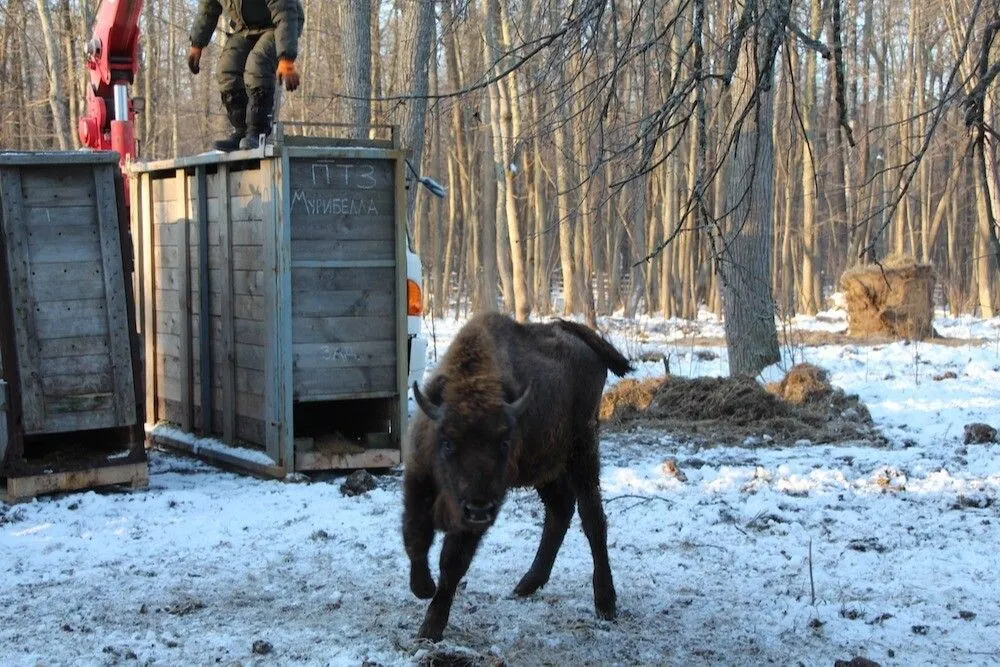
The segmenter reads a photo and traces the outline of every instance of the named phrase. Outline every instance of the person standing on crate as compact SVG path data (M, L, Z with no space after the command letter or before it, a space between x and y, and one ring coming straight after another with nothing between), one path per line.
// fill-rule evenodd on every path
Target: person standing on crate
M227 21L226 39L219 59L217 77L223 105L234 131L228 138L213 142L217 150L228 151L258 147L260 135L270 135L276 83L283 84L289 92L298 88L300 78L295 63L298 51L298 40L304 24L304 13L300 0L201 0L190 35L188 66L193 74L199 74L202 50L209 44L220 16L224 15Z

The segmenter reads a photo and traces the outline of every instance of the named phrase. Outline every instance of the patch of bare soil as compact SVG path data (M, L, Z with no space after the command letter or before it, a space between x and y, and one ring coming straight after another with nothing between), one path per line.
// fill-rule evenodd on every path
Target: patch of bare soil
M717 378L704 377L691 379L672 376L641 381L623 380L605 394L601 402L600 417L607 430L626 430L640 426L664 431L682 440L708 444L741 444L751 439L763 444L789 445L804 440L819 443L864 441L883 444L885 439L874 426L869 411L856 395L849 395L830 385L824 370L806 363L792 368L782 381L765 387L749 376Z

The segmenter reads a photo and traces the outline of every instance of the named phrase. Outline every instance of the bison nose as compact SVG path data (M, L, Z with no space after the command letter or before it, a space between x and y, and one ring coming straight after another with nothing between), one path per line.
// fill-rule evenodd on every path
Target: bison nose
M463 507L465 521L471 524L486 524L491 522L495 519L497 511L497 505L494 503L483 504L469 503L465 503Z

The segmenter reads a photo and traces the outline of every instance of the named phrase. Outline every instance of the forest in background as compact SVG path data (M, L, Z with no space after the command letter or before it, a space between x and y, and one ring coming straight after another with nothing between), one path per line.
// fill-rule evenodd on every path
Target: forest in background
M1000 307L996 126L999 3L979 0L680 0L366 1L346 3L303 0L307 19L300 46L301 89L284 97L283 120L398 125L420 171L447 185L447 197L413 196L410 232L424 263L426 306L436 315L499 304L519 317L557 312L597 315L620 311L692 318L701 306L721 313L729 246L745 232L755 240L742 256L764 264L779 317L821 310L845 268L903 253L936 267L939 304L955 312L994 316ZM0 149L77 149L76 122L85 103L85 48L97 0L0 0ZM227 130L213 73L223 35L217 32L197 77L184 64L195 0L146 0L142 20L142 65L132 94L146 100L136 127L142 159L200 153Z

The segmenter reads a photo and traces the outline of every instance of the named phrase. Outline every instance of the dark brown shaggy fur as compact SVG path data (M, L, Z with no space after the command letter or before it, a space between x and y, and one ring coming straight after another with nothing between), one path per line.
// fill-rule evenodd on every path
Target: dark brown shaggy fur
M404 481L403 538L411 564L410 587L417 598L432 598L418 636L439 641L448 620L455 590L470 563L483 534L494 521L509 487L535 486L546 508L542 537L534 562L515 589L517 595L529 596L546 583L576 506L593 553L595 607L601 618L615 617L616 599L607 553L606 524L600 497L597 412L608 369L620 377L632 369L627 359L592 329L574 322L560 321L543 324L520 324L503 315L492 313L474 317L461 329L423 392L414 387L420 410L411 423ZM445 532L438 583L433 582L427 556L436 530Z

